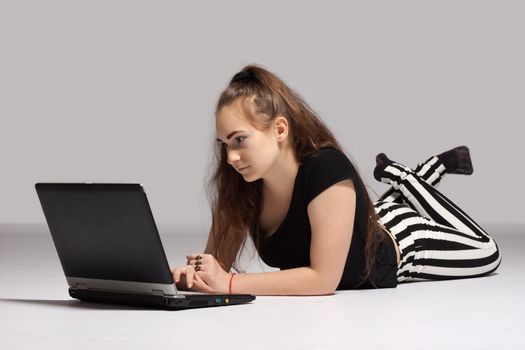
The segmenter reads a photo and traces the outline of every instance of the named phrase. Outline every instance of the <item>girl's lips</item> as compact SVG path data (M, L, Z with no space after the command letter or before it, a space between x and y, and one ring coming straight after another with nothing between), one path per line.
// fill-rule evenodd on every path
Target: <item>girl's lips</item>
M239 172L244 170L248 168L250 166L248 166L238 169Z

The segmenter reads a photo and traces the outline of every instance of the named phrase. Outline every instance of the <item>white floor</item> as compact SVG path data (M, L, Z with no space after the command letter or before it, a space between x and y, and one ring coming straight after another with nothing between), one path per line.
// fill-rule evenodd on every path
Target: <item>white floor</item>
M525 341L522 335L525 328L525 275L521 269L525 267L525 225L488 225L483 225L495 238L502 252L503 259L499 269L492 276L458 280L402 283L395 289L349 291L339 292L332 296L310 297L285 297L259 296L251 304L177 311L149 310L131 307L80 302L69 297L66 282L47 227L36 225L0 225L0 349L25 349L31 347L42 349L106 349L189 349L266 349L270 348L309 349L525 349ZM171 266L184 265L186 253L202 251L206 237L202 235L172 234L173 229L160 227L161 236ZM274 270L255 259L249 262L250 249L243 257L249 272Z

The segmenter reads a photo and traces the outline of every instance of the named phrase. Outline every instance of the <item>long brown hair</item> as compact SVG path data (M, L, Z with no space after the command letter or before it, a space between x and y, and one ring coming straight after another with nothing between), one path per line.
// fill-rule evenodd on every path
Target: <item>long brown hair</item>
M287 118L290 128L291 144L298 162L324 147L333 147L346 154L334 136L321 119L304 100L278 77L260 65L250 64L234 75L226 89L220 95L215 111L216 118L223 107L228 106L239 99L243 102L244 114L254 127L262 131L270 127L274 119L279 115ZM222 145L215 142L214 149L213 174L207 181L208 199L211 204L212 222L210 233L213 237L213 242L206 252L215 256L220 265L229 273L231 266L240 273L237 256L244 248L249 232L254 240L258 252L259 250L259 230L258 223L262 205L262 179L247 183L227 162L227 149ZM374 261L377 244L386 237L386 233L379 229L376 213L367 191L364 195L367 205L368 216L367 229L367 237L365 249L365 275L361 284L369 277ZM362 178L355 164L357 175L363 184Z

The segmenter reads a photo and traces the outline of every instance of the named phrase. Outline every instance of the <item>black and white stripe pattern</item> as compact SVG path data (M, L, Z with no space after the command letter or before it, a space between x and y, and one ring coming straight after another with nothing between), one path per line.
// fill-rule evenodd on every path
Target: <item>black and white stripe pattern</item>
M397 275L398 282L430 279L437 280L478 277L489 274L497 269L501 262L501 256L496 242L471 218L435 188L445 173L446 168L437 157L433 156L417 166L414 170L396 162L385 167L385 177L380 180L393 186L373 204L380 221L394 236L400 248L401 260Z

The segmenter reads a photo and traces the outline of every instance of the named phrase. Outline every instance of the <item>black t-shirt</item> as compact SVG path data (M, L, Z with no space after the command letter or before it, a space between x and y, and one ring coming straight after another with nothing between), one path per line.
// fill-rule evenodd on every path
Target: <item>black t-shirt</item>
M302 160L295 180L291 203L286 216L277 230L269 237L265 237L266 233L261 231L259 254L261 258L268 266L281 268L281 270L307 266L310 266L311 228L307 211L307 204L318 195L332 185L345 179L352 179L356 190L356 210L353 234L350 247L343 274L337 290L373 288L368 279L358 287L357 285L363 280L365 264L365 249L367 222L367 207L364 194L365 188L357 175L354 167L345 154L332 147L326 147ZM381 243L376 250L376 258L371 277L379 288L392 288L397 286L397 260L395 248L391 239L387 237L386 244Z

